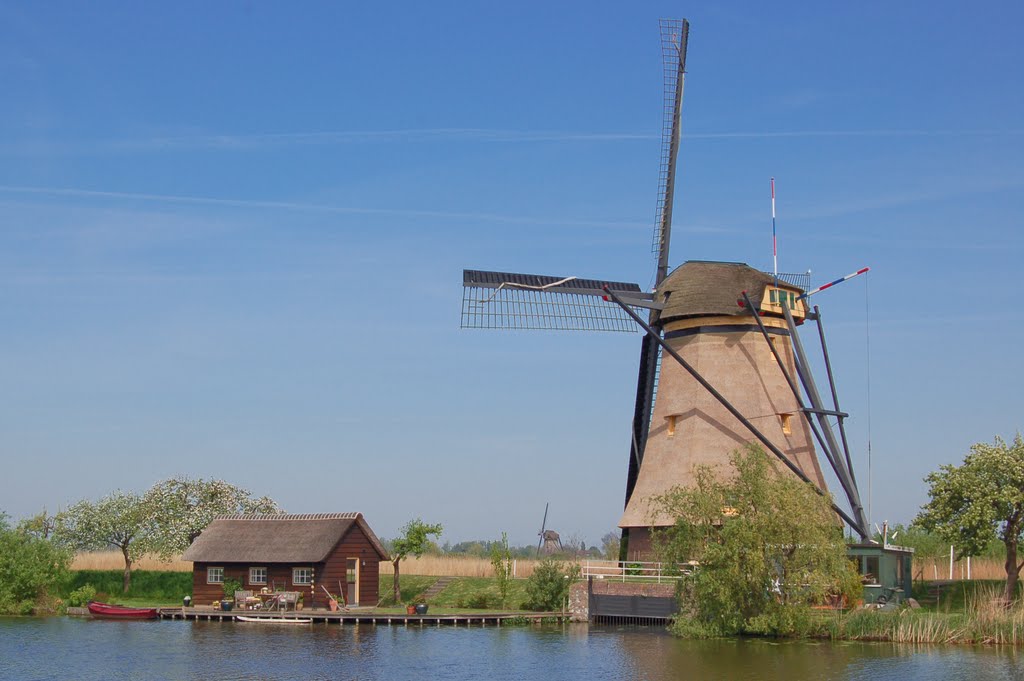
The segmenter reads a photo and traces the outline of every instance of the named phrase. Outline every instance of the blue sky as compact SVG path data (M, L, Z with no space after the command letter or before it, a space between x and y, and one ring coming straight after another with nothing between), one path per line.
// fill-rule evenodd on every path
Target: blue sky
M658 18L686 16L692 23L671 264L713 258L771 268L769 177L777 181L780 270L811 271L816 284L870 265L872 273L815 297L822 307L862 487L871 432L873 520L909 521L925 498L924 474L963 457L970 444L1021 429L1024 323L1016 313L1024 194L1024 50L1017 34L1024 8L1008 1L967 8L958 3L735 3L696 7L671 3L370 4L176 3L162 6L103 3L0 3L0 75L5 96L0 115L0 434L0 507L16 517L122 488L140 491L168 475L218 476L272 497L294 512L360 510L385 537L415 515L444 524L450 541L508 535L515 544L533 542L547 501L550 527L595 544L621 514L639 335L459 331L462 267L650 282L662 100Z

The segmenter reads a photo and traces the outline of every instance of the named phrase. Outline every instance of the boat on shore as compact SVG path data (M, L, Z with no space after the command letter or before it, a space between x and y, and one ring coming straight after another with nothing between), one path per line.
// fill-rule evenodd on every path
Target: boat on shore
M143 620L156 619L158 616L158 608L137 608L115 605L94 601L90 601L87 605L89 613L95 618L106 619L138 619Z
M310 624L313 620L309 618L295 618L273 617L254 617L237 615L234 620L241 622L259 623L280 624Z

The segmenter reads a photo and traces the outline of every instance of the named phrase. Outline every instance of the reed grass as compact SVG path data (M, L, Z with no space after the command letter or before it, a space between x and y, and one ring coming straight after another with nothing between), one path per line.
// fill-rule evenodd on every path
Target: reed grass
M420 557L408 557L401 562L400 574L432 576L469 577L496 577L489 559L464 556L442 555L425 555ZM531 576L538 561L527 559L518 559L514 561L515 578L525 578ZM380 566L381 574L393 575L393 567L391 563L381 561Z
M942 558L926 558L914 556L914 573L915 579L921 579L929 581L950 579L948 557ZM972 558L970 565L971 580L1006 579L1006 573L1003 559L995 558ZM954 562L952 580L967 580L967 563L966 559Z
M907 609L896 611L857 610L842 614L829 615L820 633L837 640L885 641L899 643L931 644L942 643L1024 645L1024 602L1018 601L1008 607L1002 599L1002 591L998 587L985 585L972 593L963 612L933 612Z
M75 571L86 570L124 570L124 560L120 551L98 551L77 553L71 565L71 570ZM165 562L148 556L135 561L132 566L133 571L138 570L174 572L192 572L193 567L191 562L174 559Z

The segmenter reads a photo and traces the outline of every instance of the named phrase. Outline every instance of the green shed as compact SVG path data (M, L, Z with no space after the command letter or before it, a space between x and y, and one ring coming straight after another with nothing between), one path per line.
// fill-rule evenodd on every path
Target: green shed
M900 602L910 596L912 587L912 561L914 549L887 544L870 543L848 544L847 555L856 562L864 588L864 602L883 604L889 602Z

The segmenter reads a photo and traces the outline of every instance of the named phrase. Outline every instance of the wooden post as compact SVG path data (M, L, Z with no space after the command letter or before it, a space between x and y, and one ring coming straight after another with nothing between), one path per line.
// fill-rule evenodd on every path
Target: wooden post
M954 572L954 549L953 545L950 546L949 565L949 579L952 580Z

